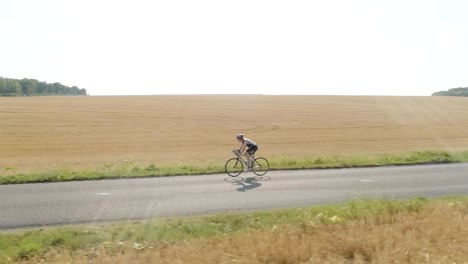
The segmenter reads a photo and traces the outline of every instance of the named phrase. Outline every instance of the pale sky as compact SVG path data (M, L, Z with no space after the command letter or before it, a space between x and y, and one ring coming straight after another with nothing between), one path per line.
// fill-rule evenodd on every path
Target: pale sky
M358 95L429 95L437 91L458 87L468 87L468 0L283 0L165 0L0 0L0 76L19 79L31 78L50 83L56 82L85 89L92 95L200 94L273 94Z

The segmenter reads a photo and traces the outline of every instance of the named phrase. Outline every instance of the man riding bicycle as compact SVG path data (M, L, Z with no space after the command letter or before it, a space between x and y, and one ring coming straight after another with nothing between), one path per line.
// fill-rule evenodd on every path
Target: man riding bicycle
M241 144L240 148L238 150L239 155L243 155L247 158L247 162L248 170L251 170L252 163L253 161L253 157L254 153L258 150L258 146L253 140L243 137L245 136L241 133L237 135L236 134L236 138Z

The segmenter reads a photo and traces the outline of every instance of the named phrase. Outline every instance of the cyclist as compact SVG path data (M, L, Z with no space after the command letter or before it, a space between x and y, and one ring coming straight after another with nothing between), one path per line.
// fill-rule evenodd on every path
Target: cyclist
M245 136L241 133L240 133L236 135L236 137L237 141L241 142L241 146L238 150L239 155L243 155L247 158L247 162L248 170L251 170L252 163L253 161L253 157L254 153L258 150L258 146L253 140L243 137Z

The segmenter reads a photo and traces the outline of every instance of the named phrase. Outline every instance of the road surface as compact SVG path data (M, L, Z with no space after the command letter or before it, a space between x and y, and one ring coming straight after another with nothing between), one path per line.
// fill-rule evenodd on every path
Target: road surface
M242 174L243 179L235 179L223 174L210 175L108 180L34 184L0 185L0 229L7 229L81 223L92 223L106 221L141 219L186 215L194 215L257 210L265 210L276 208L298 207L322 204L336 203L352 199L377 197L392 198L429 197L468 194L468 163L456 164L342 169L270 171L264 179L256 177L250 172Z

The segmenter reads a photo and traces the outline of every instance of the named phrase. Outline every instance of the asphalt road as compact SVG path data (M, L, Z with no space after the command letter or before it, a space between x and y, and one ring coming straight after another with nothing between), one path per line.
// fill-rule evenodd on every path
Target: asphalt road
M468 164L448 164L446 165L432 165L346 169L270 171L265 178L254 177L251 172L242 174L244 178L235 179L223 174L210 175L90 181L36 184L0 185L0 229L4 229L107 221L140 219L184 215L193 215L293 207L335 203L357 198L383 197L388 198L432 197L451 195L468 194Z

